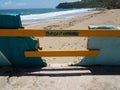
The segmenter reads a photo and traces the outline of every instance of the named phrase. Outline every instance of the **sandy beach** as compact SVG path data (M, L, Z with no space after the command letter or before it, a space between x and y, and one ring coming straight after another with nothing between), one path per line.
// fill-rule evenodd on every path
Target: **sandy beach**
M92 13L80 16L75 17L73 18L69 18L61 20L52 21L39 23L33 24L25 25L25 28L30 29L37 29L54 30L77 30L88 29L88 26L91 25L113 25L120 26L120 10L118 9L114 10L106 10L96 11ZM55 37L56 38L51 37L47 38L48 37L42 37L40 38L39 39L39 43L43 50L83 50L87 49L87 37L76 38L72 37L67 38L61 37L63 38ZM82 57L61 57L55 57L51 58L43 58L48 64L53 63L60 64L58 63L70 64L68 65L73 64L80 62L80 61Z
M120 20L119 16L120 14L120 10L118 9L110 9L112 10L108 10L96 11L92 13L84 15L79 16L72 18L71 18L60 20L51 21L38 23L34 24L31 24L25 25L25 28L38 29L48 29L50 30L61 29L59 30L64 29L70 29L68 30L72 29L70 30L74 29L72 30L77 29L77 30L82 29L88 29L88 25L115 25L120 26L120 21L118 20Z
M1 67L0 72L0 90L119 90L120 88L119 84L120 82L120 70L119 72L120 67L105 67L99 66L87 67L69 66L67 65L76 64L80 62L80 60L84 57L53 57L49 58L42 57L45 62L47 62L48 66L41 69L42 68L15 68ZM57 30L73 30L88 29L89 24L90 25L113 25L120 26L120 10L118 9L110 9L112 10L108 10L96 11L96 12L72 18L68 18L66 19L53 21L43 22L32 24L25 25L23 26L27 29L36 29ZM76 38L72 37L67 38L61 37L63 38L54 37L56 38L49 37L51 38L45 37L35 37L39 39L39 44L43 49L44 50L82 50L87 49L87 37Z

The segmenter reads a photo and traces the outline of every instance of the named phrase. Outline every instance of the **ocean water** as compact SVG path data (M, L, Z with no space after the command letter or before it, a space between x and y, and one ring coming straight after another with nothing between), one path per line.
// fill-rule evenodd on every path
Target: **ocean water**
M43 9L8 9L0 10L0 14L12 14L10 13L15 14L19 14L21 15L21 19L23 24L27 24L41 22L55 20L59 19L70 18L75 16L82 15L84 14L93 12L93 9L92 8L84 9L57 9L49 8L45 8Z

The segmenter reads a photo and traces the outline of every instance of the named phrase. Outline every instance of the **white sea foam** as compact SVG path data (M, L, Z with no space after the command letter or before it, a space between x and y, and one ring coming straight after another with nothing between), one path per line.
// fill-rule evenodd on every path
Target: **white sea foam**
M45 13L41 14L37 14L25 15L21 16L21 18L23 22L26 21L38 20L42 20L50 18L58 17L59 16L63 16L63 15L67 17L68 16L71 14L82 13L88 12L88 11L92 9L74 9L72 10L63 11L53 12Z

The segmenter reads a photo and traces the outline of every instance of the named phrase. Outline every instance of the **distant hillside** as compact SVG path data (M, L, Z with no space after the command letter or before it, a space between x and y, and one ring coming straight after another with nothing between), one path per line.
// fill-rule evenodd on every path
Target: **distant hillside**
M120 8L120 0L80 0L82 1L73 2L69 2L61 3L57 6L55 7L58 8L102 8L115 9Z

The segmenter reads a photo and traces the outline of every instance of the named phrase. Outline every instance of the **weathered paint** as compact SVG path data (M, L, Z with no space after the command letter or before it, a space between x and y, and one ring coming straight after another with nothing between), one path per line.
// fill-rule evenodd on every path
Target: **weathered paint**
M92 57L85 57L80 63L80 65L120 65L120 38L116 37L107 37L109 38L103 37L90 37L88 43L88 49L100 49L100 53L96 56Z
M0 51L0 66L4 66L13 65L11 63L4 54Z
M120 65L120 38L118 37L119 35L119 33L118 33L120 30L113 32L115 31L110 29L118 29L118 27L114 26L101 26L93 27L89 26L90 30L91 28L92 30L89 31L94 31L93 29L104 29L108 28L107 29L109 28L109 31L108 31L104 33L104 31L101 30L100 33L101 31L100 35L101 34L103 33L103 36L106 34L106 35L110 35L109 37L105 37L107 36L103 37L101 36L102 37L89 37L88 40L88 49L99 49L100 51L101 52L97 55L93 57L84 57L80 63L80 65ZM115 35L116 33L116 36L113 37L113 35ZM108 34L106 33L108 32Z
M24 56L24 51L27 50L37 50L36 45L38 44L38 40L35 40L31 38L32 34L37 35L37 33L29 30L29 31L22 29L18 29L22 27L22 24L20 19L20 15L16 14L10 14L6 15L2 14L2 16L0 13L0 37L1 35L0 40L0 66L6 65L19 66L39 66L41 67L46 66L46 63L42 61L42 58L41 57L37 57L27 58ZM26 36L29 35L29 37ZM44 30L43 32L45 32ZM41 35L40 33L39 35Z

